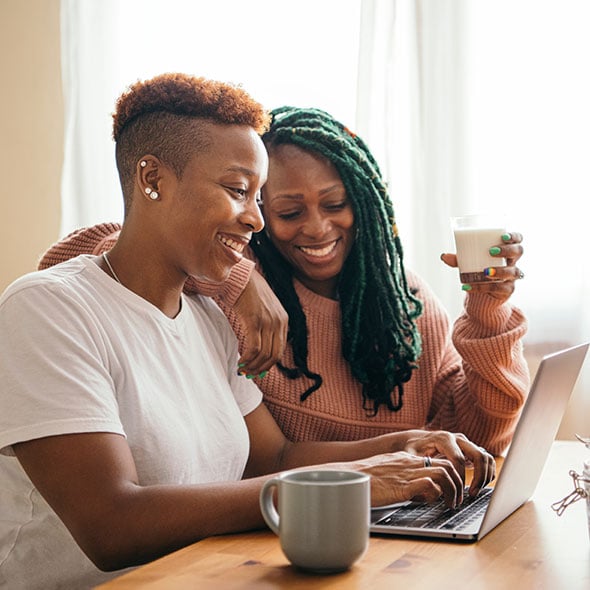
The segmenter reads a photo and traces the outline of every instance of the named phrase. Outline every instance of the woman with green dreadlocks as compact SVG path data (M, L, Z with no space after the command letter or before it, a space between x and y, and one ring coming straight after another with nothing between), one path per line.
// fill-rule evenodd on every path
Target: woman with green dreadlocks
M466 294L465 309L452 330L448 316L425 282L404 268L402 248L395 223L394 211L377 164L363 140L322 110L285 107L274 111L270 130L262 137L269 153L269 177L262 191L262 207L266 228L255 236L251 245L259 267L289 315L289 345L282 359L259 384L272 414L291 439L358 439L390 431L423 427L463 432L468 438L498 454L508 445L529 385L529 374L520 343L527 326L522 313L507 302L514 288L514 281L522 276L515 264L522 254L521 235L514 233L506 236L499 255L507 258L507 266L496 269L505 281L473 286ZM457 265L452 255L443 256L451 265Z
M392 205L377 163L363 140L321 109L285 107L273 110L271 126L262 138L269 153L269 179L263 188L261 207L267 227L250 242L254 260L288 315L288 343L278 363L255 378L276 421L290 440L357 440L389 432L419 428L459 432L496 455L508 446L530 382L521 342L527 323L521 312L508 302L516 279L523 277L515 264L522 254L520 233L506 235L497 255L507 259L507 266L496 268L498 281L473 286L466 294L464 311L452 327L447 313L424 280L405 268ZM41 261L40 269L82 252L100 254L115 244L119 227L114 223L80 230L51 248ZM243 360L249 358L245 352L259 336L243 326L244 313L231 308L250 274L243 265L239 265L225 288L233 295L217 299L240 339ZM443 261L456 267L456 256L445 253ZM253 362L245 362L244 373L252 373Z

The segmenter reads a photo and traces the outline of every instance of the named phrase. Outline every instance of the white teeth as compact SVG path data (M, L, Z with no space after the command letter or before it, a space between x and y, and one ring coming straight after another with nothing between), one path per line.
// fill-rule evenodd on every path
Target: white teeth
M219 240L224 244L230 248L240 253L243 252L245 245L242 243L225 237L219 236Z
M303 252L309 255L317 257L321 257L326 255L330 253L336 246L337 241L335 241L324 248L318 249L300 246L299 249Z

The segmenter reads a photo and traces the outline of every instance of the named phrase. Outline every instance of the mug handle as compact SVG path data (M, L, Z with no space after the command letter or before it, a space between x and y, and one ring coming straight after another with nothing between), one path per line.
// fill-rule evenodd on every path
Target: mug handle
M261 490L259 500L260 507L264 520L269 527L275 534L279 535L279 522L280 518L273 501L273 490L278 487L278 480L276 477L265 482Z

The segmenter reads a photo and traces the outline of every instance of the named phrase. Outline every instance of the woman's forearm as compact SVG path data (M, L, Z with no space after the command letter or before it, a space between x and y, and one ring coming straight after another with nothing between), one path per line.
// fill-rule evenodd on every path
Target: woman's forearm
M390 433L371 438L355 441L344 441L322 442L315 441L290 443L284 453L280 465L280 469L288 469L304 465L357 460L380 454L403 451L407 442L410 438L423 431L413 430Z
M258 497L265 477L229 483L183 486L135 486L116 498L107 510L95 510L92 524L87 521L79 523L79 535L74 524L70 529L80 546L92 561L102 570L110 571L143 564L212 535L250 530L263 527L264 523L258 507Z

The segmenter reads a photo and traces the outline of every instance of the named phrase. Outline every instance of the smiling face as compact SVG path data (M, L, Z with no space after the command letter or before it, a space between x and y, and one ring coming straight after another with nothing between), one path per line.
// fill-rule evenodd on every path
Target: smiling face
M270 154L268 181L263 189L264 216L270 239L285 259L293 266L294 274L307 288L325 297L336 298L338 277L354 242L355 232L352 206L339 175L332 163L320 156L288 144L273 147Z
M266 179L268 160L265 149L258 135L250 126L222 125L206 122L203 128L209 141L207 147L193 156L189 161L180 179L170 172L158 187L163 197L163 208L157 213L160 217L159 226L166 232L162 237L169 262L181 273L212 282L221 282L226 279L232 267L242 259L242 253L253 233L262 229L264 224L256 201L262 186ZM166 204L166 196L173 196Z

